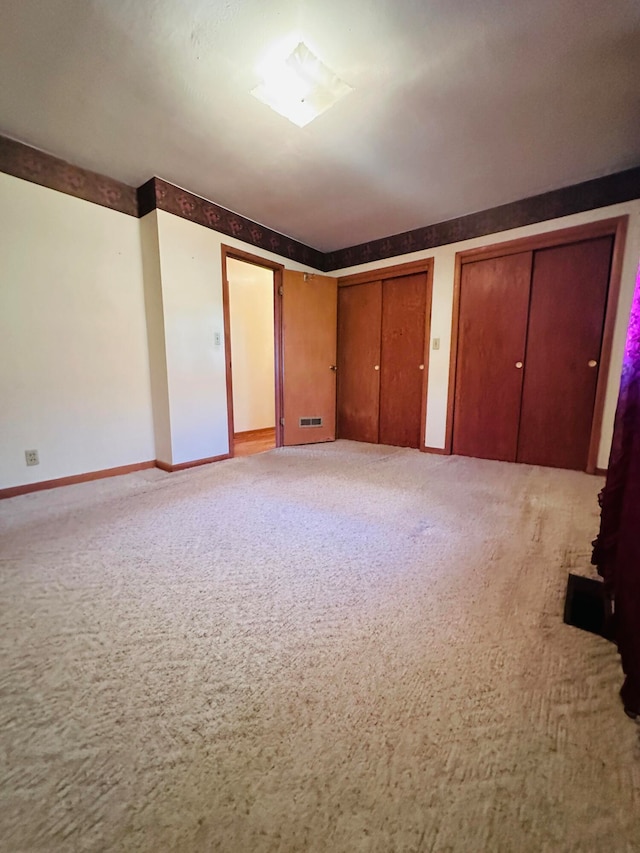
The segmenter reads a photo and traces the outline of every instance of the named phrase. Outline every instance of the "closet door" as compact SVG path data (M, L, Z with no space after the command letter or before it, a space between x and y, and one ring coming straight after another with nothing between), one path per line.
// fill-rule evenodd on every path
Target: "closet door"
M532 258L530 251L468 263L461 266L460 303L453 438L453 453L462 455L508 461L516 461L528 314Z
M381 339L379 440L381 444L418 448L421 444L421 424L425 353L425 333L427 302L427 273L418 274L389 279L383 281Z
M338 288L338 318L337 433L339 438L378 443L379 425L380 376L380 345L382 302L382 281Z
M536 251L534 255L530 311L518 453L518 461L540 465L582 470L587 467L613 242L612 236Z

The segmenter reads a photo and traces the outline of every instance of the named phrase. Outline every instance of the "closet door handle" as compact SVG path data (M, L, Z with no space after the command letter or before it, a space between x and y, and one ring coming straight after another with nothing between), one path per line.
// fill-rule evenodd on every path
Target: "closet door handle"
M518 369L522 369L523 367L523 362L521 361L519 361L515 363L515 367Z
M380 367L379 365L375 365L374 368L374 370L379 371Z
M420 364L419 367L420 370L424 370L424 364Z
M588 365L590 368L594 368L597 367L598 362L596 360L592 359L588 361Z

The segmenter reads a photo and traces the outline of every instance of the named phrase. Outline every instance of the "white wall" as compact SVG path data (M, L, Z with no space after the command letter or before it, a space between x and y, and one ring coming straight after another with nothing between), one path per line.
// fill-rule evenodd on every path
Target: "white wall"
M222 262L221 247L223 243L281 263L294 270L315 271L311 268L258 249L252 249L242 242L166 212L158 210L148 216L156 216L159 251L171 441L171 459L162 460L174 465L224 455L229 453L222 289ZM214 345L215 332L220 334L220 346Z
M155 210L140 220L140 233L144 278L144 285L152 401L153 420L155 435L155 459L171 465L172 455L170 407L169 401L164 312L157 217Z
M610 449L626 333L640 251L640 199L634 201L598 209L460 242L335 271L331 275L340 276L430 257L434 257L433 303L432 308L431 336L440 338L440 350L430 350L427 402L426 443L429 447L444 448L445 440L451 336L455 254L461 251L500 242L547 232L622 215L629 214L629 224L608 382L600 447L597 466L606 469Z
M274 276L271 270L231 258L227 262L227 276L229 284L230 328L231 343L234 429L235 433L267 428L275 426L274 327Z
M222 298L221 243L248 250L245 243L159 210L140 220L0 173L0 489L161 458L173 465L228 453ZM626 330L640 250L640 200L331 273L335 276L431 256L435 257L432 336L441 338L441 349L430 353L426 440L433 447L444 447L448 383L454 260L457 251L625 214L630 216L598 466L607 466ZM248 249L260 256L281 262L291 269L316 271L268 252ZM39 450L41 465L27 468L23 459L26 448ZM155 382L152 408L150 362ZM214 345L214 332L221 334L221 346Z
M161 211L157 211L168 390L171 430L171 461L174 465L228 453L226 406L226 375L224 346L214 346L214 333L223 331L222 289L213 286L214 268L220 265L220 256L214 241L210 240L207 229Z
M0 489L155 459L139 229L138 219L0 173ZM26 468L24 449L38 449L41 465Z

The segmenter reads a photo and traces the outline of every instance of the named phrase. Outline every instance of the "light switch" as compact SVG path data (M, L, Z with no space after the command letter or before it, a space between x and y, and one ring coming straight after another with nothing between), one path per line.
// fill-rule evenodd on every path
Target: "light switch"
M440 338L436 337L434 337L432 343L432 349L435 350L439 350L440 348Z
M215 332L214 333L214 345L216 346L220 346L221 344L221 333L217 331Z

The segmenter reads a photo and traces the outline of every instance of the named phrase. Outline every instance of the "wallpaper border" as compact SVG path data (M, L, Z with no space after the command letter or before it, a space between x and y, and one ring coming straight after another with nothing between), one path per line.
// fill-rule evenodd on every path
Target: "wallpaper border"
M262 249L293 260L316 269L323 269L325 255L323 253L304 244L185 190L155 176L138 190L139 213L141 216L156 208L194 222L257 248Z
M482 211L326 253L322 252L157 177L153 177L137 189L109 177L81 168L26 144L0 135L0 172L136 217L141 217L157 208L194 222L252 246L325 272L329 272L504 231L519 227L640 198L640 166Z
M453 219L327 253L325 257L325 271L332 271L465 240L497 233L519 227L640 198L640 166L627 170Z
M103 175L72 165L64 160L22 143L0 135L0 171L13 176L117 211L135 217L139 216L135 188Z

